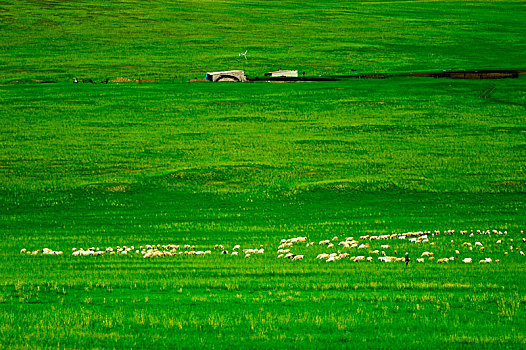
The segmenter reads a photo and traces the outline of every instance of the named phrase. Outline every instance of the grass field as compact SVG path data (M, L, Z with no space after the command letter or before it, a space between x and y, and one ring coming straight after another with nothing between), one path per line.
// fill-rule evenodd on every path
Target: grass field
M524 251L525 206L524 187L524 80L472 81L401 78L396 79L294 84L128 84L112 85L70 84L1 86L2 125L2 245L0 249L2 269L0 338L4 347L110 347L283 346L283 341L300 341L284 347L325 347L328 340L340 347L401 347L409 345L428 347L523 347L525 342L524 291L525 258L509 248L510 244ZM311 241L340 237L436 230L457 229L456 235L432 238L436 246L387 241L401 257L406 250L414 260L410 265L382 263L368 250L317 247L292 249L306 258L298 262L275 258L280 239L303 235ZM70 249L148 244L189 244L214 253L208 257L178 256L149 260L136 253L128 256L73 257ZM317 253L339 251L373 256L374 263L352 263L348 258L331 265L315 259ZM435 261L413 262L424 250L433 251L437 258L454 256L474 258L473 266L455 262L442 266ZM265 247L265 254L250 257L222 255L212 247L221 243L230 251L236 243L244 248ZM502 236L460 237L457 230L496 229L510 232L503 240L515 239L516 243L495 244ZM64 256L20 256L21 248L34 250L46 247L64 251ZM462 243L482 240L487 251L467 251ZM477 264L486 257L502 261L498 264ZM493 86L497 87L489 98L478 97ZM371 251L381 243L371 242Z
M205 72L233 69L245 69L250 76L262 76L264 72L279 69L296 69L309 75L348 74L352 68L362 73L383 72L408 72L457 68L470 69L524 69L526 18L523 1L323 1L174 1L103 1L83 0L74 2L17 0L1 3L0 46L1 82L39 80L70 81L74 78L112 79L118 77L157 79L172 81L204 76ZM246 62L237 54L248 50Z
M405 77L308 83L186 83L187 79L214 70L242 67L254 76L278 68L295 68L313 74L346 74L352 68L364 73L437 70L453 68L523 69L524 7L521 2L273 2L206 1L190 2L95 2L18 1L0 3L0 115L0 349L43 348L522 348L526 347L526 233L526 122L526 78L495 80L460 80ZM72 77L100 79L119 77L157 79L158 83L71 84ZM390 235L429 230L428 238L414 243L407 239L371 240L361 236ZM150 245L180 245L173 256L144 259ZM307 241L285 248L303 260L277 258L281 240L302 236ZM117 246L130 248L129 252L96 256L73 256L81 248L117 253ZM386 256L410 256L411 263L379 261L383 251ZM335 262L315 258L322 253L350 254ZM349 237L369 246L363 248L338 245ZM246 258L244 248L265 249ZM42 255L43 248L64 252L60 255ZM248 61L240 60L236 53L248 50ZM188 252L207 251L211 254L193 256ZM239 256L232 255L234 245L240 245ZM373 261L352 261L360 255ZM335 247L318 243L328 239Z

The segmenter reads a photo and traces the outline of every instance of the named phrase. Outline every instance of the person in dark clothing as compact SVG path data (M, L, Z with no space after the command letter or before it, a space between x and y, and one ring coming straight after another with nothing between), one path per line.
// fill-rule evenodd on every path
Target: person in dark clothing
M405 255L405 260L406 266L408 265L410 260L409 255L409 254L407 251Z

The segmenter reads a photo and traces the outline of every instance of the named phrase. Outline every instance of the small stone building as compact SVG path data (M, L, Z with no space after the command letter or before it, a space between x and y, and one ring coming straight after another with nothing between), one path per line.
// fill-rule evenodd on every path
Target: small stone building
M206 79L211 81L214 82L243 82L247 81L246 75L245 74L243 70L230 70L232 71L212 72L208 72L206 75Z

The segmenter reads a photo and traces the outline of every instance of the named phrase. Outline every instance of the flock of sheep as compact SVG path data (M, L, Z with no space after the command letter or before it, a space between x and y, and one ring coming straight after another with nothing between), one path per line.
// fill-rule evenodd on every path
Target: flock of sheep
M281 240L277 250L277 259L304 260L308 250L315 250L315 259L322 260L328 263L346 259L353 262L372 262L376 260L384 263L401 262L408 263L414 259L408 253L401 254L384 241L400 240L424 247L426 249L413 260L420 264L426 261L435 261L442 264L451 262L460 261L464 263L471 263L475 260L467 255L474 251L484 255L486 249L480 241L470 242L466 239L476 236L487 236L486 241L492 236L499 236L495 243L504 247L500 250L500 255L516 254L525 255L518 245L526 242L526 238L522 238L518 242L506 237L507 233L495 230L489 231L459 231L460 236L464 237L460 249L451 249L451 254L437 258L432 251L437 242L429 240L441 235L459 236L453 229L443 232L437 231L433 232L425 231L373 236L369 235L363 235L358 238L348 237L341 239L337 237L317 242L308 241L306 237L297 237ZM170 256L203 256L215 254L250 257L254 255L261 255L265 253L264 247L241 249L241 245L235 245L229 250L221 244L217 244L209 250L197 250L195 246L187 244L183 245L170 244L166 245L156 245L107 247L103 249L97 247L83 248L71 248L71 255L76 256L126 255L141 256L146 259ZM34 255L64 255L64 251L56 251L46 248L39 250L28 250L24 248L19 254ZM499 263L500 260L485 256L478 262L482 264L493 263ZM292 250L300 250L303 254L294 254ZM401 245L397 243L390 243L394 245ZM416 249L407 249L413 252ZM451 239L452 245L455 240ZM405 249L409 248L406 243Z
M317 242L307 242L307 237L298 237L282 240L277 252L277 258L303 259L305 255L296 255L290 251L299 244L303 244L307 247L311 247L317 245L329 248L337 249L337 252L325 252L317 254L316 259L325 260L325 262L333 262L338 260L347 259L354 262L373 262L376 256L378 261L385 262L404 262L407 264L411 259L407 252L402 256L398 256L398 252L388 244L378 244L380 249L375 249L371 248L375 241L399 239L423 246L427 244L431 248L435 246L437 242L430 242L429 238L441 235L455 235L455 230L449 230L442 233L440 231L430 232L412 232L397 234L373 236L368 235L360 236L358 240L353 237L347 237L341 241L338 237L334 237L330 240L324 240ZM432 261L436 260L437 263L447 263L455 261L460 261L464 263L473 263L473 258L469 257L459 258L476 249L481 252L485 252L485 247L481 242L477 241L473 243L465 241L461 244L467 252L462 253L457 249L454 250L454 255L447 256L436 259L433 252L427 250L421 253L415 260L418 263L422 263L427 260ZM490 231L478 231L475 233L472 231L459 231L462 236L474 237L475 235L507 235L507 232L494 230ZM505 248L502 255L507 255L510 253L517 253L524 257L525 253L520 248L513 246L513 239L509 239L510 246L508 252ZM500 263L499 259L492 260L489 256L479 260L479 263L483 264L495 262ZM495 242L497 244L506 244L505 240L500 239ZM526 238L522 238L522 243L526 243ZM452 245L455 240L451 240ZM363 255L359 253L364 251Z

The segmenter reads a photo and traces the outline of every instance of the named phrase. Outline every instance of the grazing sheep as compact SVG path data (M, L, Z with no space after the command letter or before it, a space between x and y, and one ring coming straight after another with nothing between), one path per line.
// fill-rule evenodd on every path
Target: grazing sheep
M523 256L525 256L525 253L522 251L520 251L519 254Z
M390 246L388 245L381 245L381 248L384 249L390 249Z
M319 255L315 258L318 259L326 259L330 257L330 255L326 253L320 253L322 254L317 254Z
M233 248L233 250L237 250L240 249L240 245L235 245Z
M472 258L465 258L461 261L464 263L472 263Z
M279 259L283 257L284 255L285 254L280 254L276 257Z
M449 259L447 258L442 258L440 259L439 260L438 258L437 263L448 263L449 261Z
M421 263L425 262L424 261L424 258L418 258L417 257L416 262Z
M302 255L296 255L291 259L294 260L303 260L304 256Z
M368 262L372 262L373 260L373 258L369 256L369 257L366 258L367 263Z
M422 253L421 257L429 256L433 256L434 254L434 253L426 251Z
M381 256L383 257L378 257L378 260L385 262L391 262L396 261L397 258L396 257L386 256Z
M291 247L292 245L292 243L283 243L279 245L278 248L278 249L282 249L287 247Z
M238 254L238 252L237 251L233 251L231 255L233 256L237 256Z

